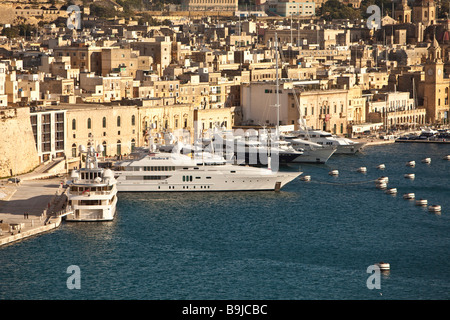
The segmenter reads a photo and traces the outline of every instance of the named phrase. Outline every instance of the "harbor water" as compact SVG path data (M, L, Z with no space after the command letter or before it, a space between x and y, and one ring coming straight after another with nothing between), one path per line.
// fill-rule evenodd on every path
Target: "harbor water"
M227 299L258 300L347 300L450 299L450 162L442 159L450 150L450 146L431 144L397 144L369 146L357 155L333 155L325 165L292 165L285 170L300 170L311 177L310 183L297 179L278 192L146 193L120 193L115 220L110 222L78 223L63 222L59 229L0 248L0 299L48 299L219 300ZM381 261L390 263L390 273L380 275L380 287L370 289L368 267ZM431 213L424 207L415 206L414 201L402 199L403 193L415 193L416 197L427 199L429 204L441 205L442 213ZM79 289L68 289L69 266L77 266L80 271ZM397 188L397 195L390 195L375 187L374 180L381 176L389 177L388 188ZM416 160L416 167L406 167L406 162ZM404 179L406 173L415 173L415 179ZM327 174L334 169L339 171L338 177ZM430 157L431 164L423 164L420 160ZM358 167L367 167L367 173L357 172ZM385 170L377 169L378 164L385 164Z

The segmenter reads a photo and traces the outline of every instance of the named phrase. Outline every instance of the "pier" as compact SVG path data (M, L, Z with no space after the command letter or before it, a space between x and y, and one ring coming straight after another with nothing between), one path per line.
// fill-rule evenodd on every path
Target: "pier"
M55 229L60 226L62 218L68 211L66 207L67 199L65 190L62 178L42 178L38 179L26 180L19 183L9 183L4 179L0 184L0 246L4 245Z
M394 141L398 143L424 143L441 144L450 144L450 141L446 140L445 141L439 140L424 140L412 139L408 140L404 139L398 139Z

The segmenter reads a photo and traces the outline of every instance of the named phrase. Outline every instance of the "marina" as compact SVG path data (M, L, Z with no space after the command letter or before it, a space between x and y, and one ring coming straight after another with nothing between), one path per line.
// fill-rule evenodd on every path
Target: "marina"
M387 144L383 146L369 146L356 155L341 155L332 157L327 165L313 164L301 165L301 170L310 180L295 179L279 192L251 192L179 193L177 197L157 193L119 192L116 217L111 221L78 224L62 222L56 229L1 248L4 261L15 261L5 264L0 273L12 280L1 284L1 299L41 298L44 286L45 298L58 299L70 297L74 299L167 299L305 299L354 299L437 299L448 298L450 283L447 272L449 266L446 257L448 241L445 230L449 223L448 176L449 162L442 159L449 152L442 146L429 144L426 148L411 144ZM56 283L64 281L61 277L49 277L47 270L64 269L76 260L85 275L81 291L69 292ZM366 268L375 261L389 261L389 276L382 279L383 296L365 288ZM373 187L373 181L379 179L398 192L389 196ZM407 195L412 199L428 199L428 205L418 206L396 194ZM58 262L50 269L45 257L58 254ZM414 170L417 179L411 180L402 178L407 169ZM423 269L422 259L427 259L434 270ZM414 159L418 162L414 168L405 168L405 163ZM327 175L334 168L339 168L339 177ZM34 258L25 264L19 262L31 254ZM44 282L29 281L29 277L48 279ZM429 165L419 161L426 157L433 159ZM30 182L23 181L19 188L29 188ZM367 171L363 176L356 168L367 167ZM380 163L386 164L382 174L377 167ZM431 205L439 205L441 210L429 210ZM59 248L71 245L70 253ZM46 180L36 180L44 185L50 185ZM297 166L285 170L299 171ZM286 279L295 286L286 286ZM57 190L59 180L53 184ZM32 270L45 270L38 274Z
M450 3L433 0L397 0L386 8L386 2L282 0L248 2L241 0L119 1L2 1L0 5L0 196L0 300L143 300L152 301L178 300L177 305L163 303L163 310L145 309L171 319L192 315L288 318L300 310L296 305L292 313L264 301L335 300L450 300L450 196L450 54Z

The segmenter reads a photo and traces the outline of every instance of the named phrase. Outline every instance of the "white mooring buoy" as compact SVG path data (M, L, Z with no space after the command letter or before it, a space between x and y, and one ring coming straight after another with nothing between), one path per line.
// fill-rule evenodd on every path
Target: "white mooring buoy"
M383 181L376 181L376 183L375 184L378 189L386 189L387 187L387 183Z
M413 193L407 193L403 195L403 198L407 200L410 200L415 199L415 194Z
M441 212L441 206L439 205L432 205L428 207L428 211L433 212Z
M388 194L393 194L391 195L396 194L397 194L397 189L395 188L389 188L391 189L387 189L385 192Z
M418 206L426 206L428 203L429 202L425 199L419 199L415 201L415 205Z
M375 264L376 265L380 268L380 271L389 271L390 269L390 264L388 263L383 262L380 262Z
M414 167L416 163L414 162L416 161L410 161L406 163L406 166Z
M335 176L339 175L339 171L337 170L333 170L329 172L329 175Z
M378 181L382 182L387 183L389 182L389 178L385 176L381 176L383 177L379 177L376 181Z

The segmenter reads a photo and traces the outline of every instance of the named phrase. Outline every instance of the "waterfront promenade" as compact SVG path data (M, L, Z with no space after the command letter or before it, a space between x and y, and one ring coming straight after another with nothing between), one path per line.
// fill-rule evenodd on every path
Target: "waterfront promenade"
M66 199L64 191L62 187L63 178L50 178L46 179L26 180L18 184L12 183L8 183L5 179L0 184L0 224L1 228L0 235L0 246L57 228L61 222L61 218L47 215L47 212L60 212L65 205Z

